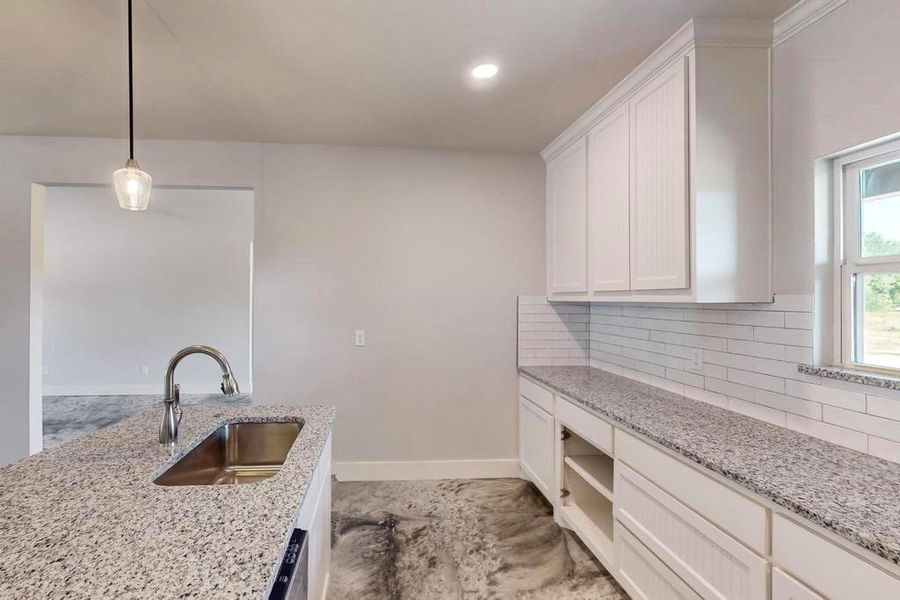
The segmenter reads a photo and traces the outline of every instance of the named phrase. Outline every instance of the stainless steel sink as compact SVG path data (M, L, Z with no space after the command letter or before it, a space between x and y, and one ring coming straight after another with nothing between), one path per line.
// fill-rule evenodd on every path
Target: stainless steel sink
M300 422L241 422L221 426L166 471L154 480L155 484L169 486L237 484L252 483L272 477L278 473L302 427Z

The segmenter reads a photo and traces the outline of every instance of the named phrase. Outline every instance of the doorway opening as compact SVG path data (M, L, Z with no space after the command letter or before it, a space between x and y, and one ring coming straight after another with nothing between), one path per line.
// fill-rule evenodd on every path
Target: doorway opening
M220 349L228 359L243 393L226 399L217 388L221 378L217 364L205 357L191 355L180 364L177 375L184 404L212 402L249 403L252 390L252 363L253 191L244 189L190 188L154 188L150 211L130 212L119 209L110 186L35 186L32 195L32 275L31 452L67 441L143 411L158 408L162 414L163 381L169 358L185 345L204 344Z

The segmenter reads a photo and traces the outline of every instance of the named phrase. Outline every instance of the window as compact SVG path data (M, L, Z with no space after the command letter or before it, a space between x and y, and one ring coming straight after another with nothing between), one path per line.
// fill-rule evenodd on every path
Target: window
M835 161L835 171L841 234L838 238L840 262L840 344L841 362L846 366L900 372L900 143L876 147Z

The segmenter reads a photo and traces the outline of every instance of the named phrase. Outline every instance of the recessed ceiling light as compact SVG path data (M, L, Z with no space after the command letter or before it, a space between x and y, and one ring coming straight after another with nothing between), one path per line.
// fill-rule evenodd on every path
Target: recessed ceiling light
M487 63L485 64L481 64L475 67L471 72L472 76L477 79L488 79L497 75L499 69L496 64Z

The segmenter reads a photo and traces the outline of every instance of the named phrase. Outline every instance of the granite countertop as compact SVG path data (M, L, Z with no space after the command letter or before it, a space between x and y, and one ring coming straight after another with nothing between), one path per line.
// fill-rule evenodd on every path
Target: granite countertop
M39 598L53 597L88 598L261 597L265 592L334 420L334 407L321 406L283 407L254 406L244 407L186 406L177 447L171 450L160 446L156 438L162 410L144 413L0 469L0 597ZM154 485L151 480L219 426L229 422L302 420L303 426L280 472L272 478L251 484L169 487Z
M594 412L635 431L793 512L820 525L900 566L900 465L867 455L821 440L601 370L589 367L520 367L520 372L558 391Z

